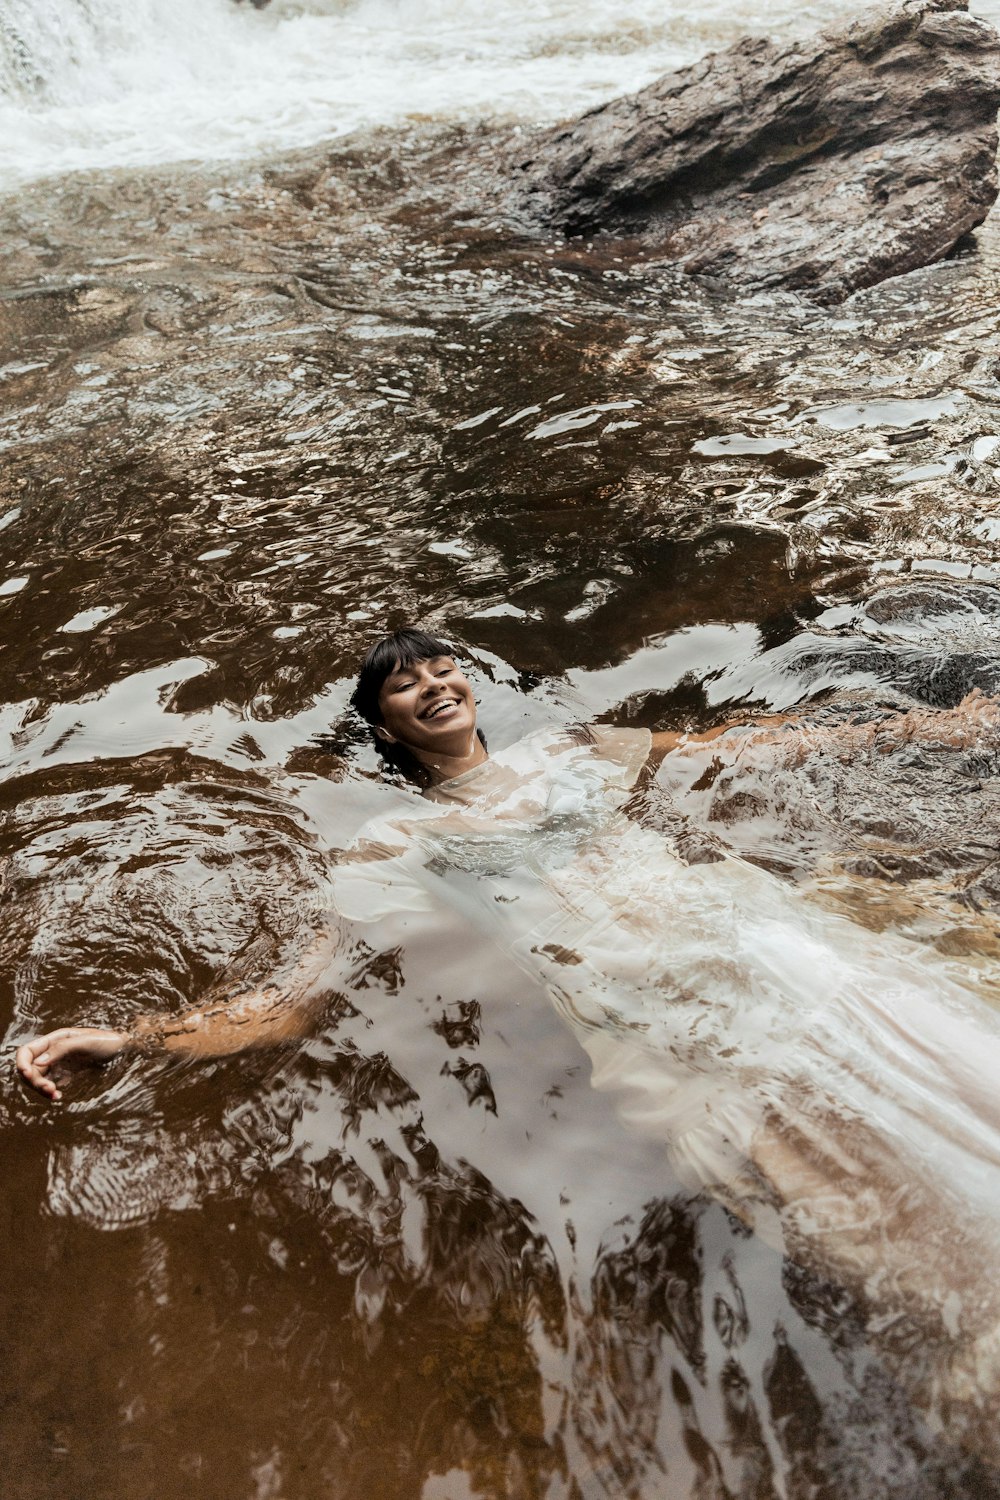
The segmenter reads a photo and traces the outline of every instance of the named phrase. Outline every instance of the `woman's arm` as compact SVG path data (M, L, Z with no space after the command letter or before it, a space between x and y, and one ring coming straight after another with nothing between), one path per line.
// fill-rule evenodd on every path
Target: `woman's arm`
M194 1059L226 1056L250 1048L265 1047L301 1037L312 1028L316 1006L316 984L336 947L332 932L324 930L272 983L226 997L218 996L219 985L214 987L203 1005L178 1015L146 1015L127 1030L85 1026L63 1027L21 1045L15 1054L15 1066L26 1083L55 1102L63 1097L56 1079L62 1074L105 1063L124 1051Z
M872 722L810 725L795 724L799 717L795 712L758 718L751 724L731 722L702 733L654 732L652 755L655 764L675 749L704 745L734 730L739 734L734 742L740 749L747 745L770 745L782 751L785 764L798 764L816 749L842 759L871 750L886 754L906 743L918 742L926 746L947 749L973 748L1000 728L1000 702L974 689L953 709L916 708Z
M665 756L677 748L707 744L734 730L742 730L750 739L773 738L774 729L779 728L787 732L788 722L798 716L791 714L777 714L758 719L751 725L737 721L730 722L699 733L683 731L653 731L652 736L652 760L657 764Z

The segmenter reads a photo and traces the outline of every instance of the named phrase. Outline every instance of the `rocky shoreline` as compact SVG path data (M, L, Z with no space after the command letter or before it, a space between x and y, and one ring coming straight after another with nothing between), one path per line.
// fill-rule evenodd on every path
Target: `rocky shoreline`
M984 220L997 195L997 111L1000 106L1000 37L986 22L968 15L964 0L908 0L878 9L845 28L787 45L752 36L636 93L593 110L572 124L537 133L506 166L505 192L521 221L578 236L609 232L654 248L687 272L732 281L749 289L780 287L805 291L830 304L861 288L939 260Z

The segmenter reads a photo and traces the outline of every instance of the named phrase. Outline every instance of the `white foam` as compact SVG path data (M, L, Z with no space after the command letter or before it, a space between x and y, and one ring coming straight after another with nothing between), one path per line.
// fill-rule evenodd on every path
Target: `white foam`
M677 9L649 0L505 0L484 7L479 0L280 0L261 11L225 0L0 0L0 189L58 172L192 160L223 160L309 145L364 126L431 119L498 117L530 121L555 120L632 89L749 31L800 34L841 19L858 8L849 0L802 6L791 0L769 0L768 6L731 0L706 0ZM1000 11L1000 0L986 0L978 9Z

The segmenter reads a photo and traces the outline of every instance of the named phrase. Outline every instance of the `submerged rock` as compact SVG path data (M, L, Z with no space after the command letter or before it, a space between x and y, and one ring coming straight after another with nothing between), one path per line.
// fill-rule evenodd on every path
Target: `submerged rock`
M808 290L826 302L941 258L985 218L997 194L997 111L1000 106L1000 38L990 25L968 14L963 0L908 0L876 11L844 29L786 45L754 37L586 114L574 124L540 133L516 165L519 205L532 218L576 236L602 231L639 237L689 272L729 279L752 288L782 287Z

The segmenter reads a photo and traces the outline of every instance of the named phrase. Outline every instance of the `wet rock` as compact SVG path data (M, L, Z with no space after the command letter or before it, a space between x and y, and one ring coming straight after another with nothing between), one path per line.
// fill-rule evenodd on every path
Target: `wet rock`
M515 167L519 205L532 218L576 236L603 230L639 238L691 273L729 279L751 288L785 287L808 290L825 302L940 259L984 219L997 194L997 110L1000 105L1000 38L988 24L967 14L963 0L908 0L871 12L845 29L786 45L753 36L628 96L591 111L576 122L539 134Z

